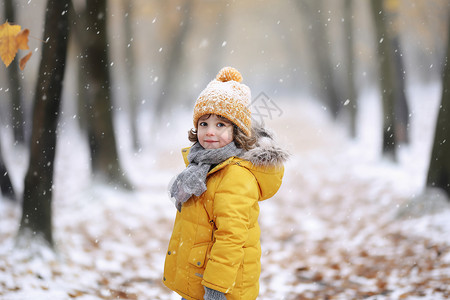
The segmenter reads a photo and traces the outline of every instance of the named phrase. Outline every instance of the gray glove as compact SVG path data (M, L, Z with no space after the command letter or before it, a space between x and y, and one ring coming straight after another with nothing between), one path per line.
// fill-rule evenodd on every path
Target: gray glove
M225 294L221 292L217 291L213 289L207 288L209 287L204 287L205 291L204 300L226 300Z

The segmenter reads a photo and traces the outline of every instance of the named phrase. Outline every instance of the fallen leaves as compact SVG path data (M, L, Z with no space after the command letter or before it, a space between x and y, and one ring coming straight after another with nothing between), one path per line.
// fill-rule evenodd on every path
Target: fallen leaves
M21 25L12 25L8 22L3 23L5 24L0 25L0 56L6 67L8 67L14 59L19 49L20 50L29 50L28 42L29 30L25 29L21 30ZM20 60L19 65L20 69L23 70L32 54L31 50L27 55Z

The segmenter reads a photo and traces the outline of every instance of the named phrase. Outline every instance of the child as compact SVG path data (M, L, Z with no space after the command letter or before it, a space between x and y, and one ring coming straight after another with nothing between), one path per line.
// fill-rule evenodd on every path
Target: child
M288 155L276 145L271 135L264 129L251 126L251 115L249 108L251 96L249 87L241 83L242 77L238 71L230 67L222 69L201 93L195 104L193 121L195 129L189 131L189 140L194 143L192 147L183 149L182 152L187 168L177 176L169 188L169 194L174 200L178 211L166 256L163 281L165 285L186 299L224 300L237 299L249 300L257 298L259 289L260 263L261 252L260 243L260 230L258 222L259 208L258 202L272 197L280 187L284 171L283 163Z

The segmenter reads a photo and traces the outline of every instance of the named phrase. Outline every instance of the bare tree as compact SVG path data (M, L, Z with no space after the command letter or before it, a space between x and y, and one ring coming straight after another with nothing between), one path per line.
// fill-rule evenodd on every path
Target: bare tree
M352 138L356 137L356 131L357 101L357 96L355 84L354 71L354 56L353 33L353 0L345 0L345 24L344 22L345 30L345 35L347 39L344 43L346 56L347 72L347 83L348 87L347 92L347 102L345 106L349 116L349 124L350 134Z
M10 92L9 94L11 97L11 122L13 130L14 139L18 144L23 144L25 140L24 117L23 109L24 111L23 102L23 96L21 90L20 79L17 61L13 61L11 65L7 70L8 74L8 83ZM14 6L12 0L5 0L4 5L4 11L5 19L11 22L15 22L15 11Z
M109 182L125 188L132 188L124 172L119 159L114 132L112 95L111 90L111 82L109 68L108 44L107 19L107 0L86 0L86 24L85 39L83 39L85 50L83 75L88 85L85 91L88 112L88 136L91 155L91 164L94 175Z
M87 36L84 34L87 27L85 3L83 8L75 7L73 1L71 1L70 17L71 31L73 39L78 53L76 57L77 61L76 67L77 69L77 116L78 124L81 131L87 132L88 128L88 100L87 102L88 96L87 90L89 86L88 80L86 74L86 47L83 46L87 44ZM84 3L77 2L80 6Z
M405 74L403 64L402 54L397 23L399 6L399 0L384 1L372 0L372 13L375 24L378 49L378 55L380 63L379 78L383 107L383 154L386 156L396 160L396 148L399 143L408 143L409 110L406 97L404 78Z
M436 124L435 134L430 161L427 179L427 186L442 188L450 197L450 21L449 23L447 46L447 52L446 54L443 75L443 83L441 103Z
M310 1L303 0L299 1L295 1L300 12L305 20L308 20L310 29L309 34L309 43L305 44L311 44L314 62L317 68L318 80L318 97L322 99L333 117L336 118L339 112L341 105L339 98L339 93L336 87L333 69L331 59L331 50L328 41L325 16L323 14L323 0Z
M391 72L393 72L394 87L395 115L395 133L396 143L409 143L409 137L408 131L409 121L409 107L407 101L405 85L405 74L406 74L403 62L403 54L400 39L399 11L400 9L400 0L389 0L383 2L385 6L383 6L387 13L385 22L391 24L387 28L387 36L390 40L391 45L392 59L393 63L391 67Z
M132 23L131 21L133 17L133 5L132 1L123 0L122 5L124 13L124 19L125 43L125 53L126 55L125 60L126 70L125 68L126 75L128 94L128 100L130 111L129 115L130 117L130 124L132 139L133 146L134 150L138 150L141 145L141 141L139 140L138 127L138 96L137 91L138 89L135 71L136 64L135 61L134 45L133 38Z
M53 247L52 224L52 202L54 162L57 136L56 132L61 100L61 95L64 77L69 29L68 18L69 0L48 0L46 10L44 36L43 40L48 40L43 46L41 60L35 94L33 116L33 127L31 139L29 164L25 179L22 217L19 232L19 237L26 237L43 238L49 245Z
M372 7L371 9L374 21L375 21L376 34L378 49L378 56L380 63L379 77L380 89L382 95L383 117L383 154L396 161L395 112L394 78L393 75L392 68L394 64L392 54L392 46L388 35L385 21L386 19L385 13L383 9L383 2L379 0L371 0Z
M92 176L127 189L132 188L121 166L118 154L113 119L113 105L111 89L111 78L109 68L108 33L106 24L107 20L107 0L86 0L78 3L78 6L72 6L70 18L78 52L77 59L78 84L77 97L78 122L81 130L86 132L90 149Z

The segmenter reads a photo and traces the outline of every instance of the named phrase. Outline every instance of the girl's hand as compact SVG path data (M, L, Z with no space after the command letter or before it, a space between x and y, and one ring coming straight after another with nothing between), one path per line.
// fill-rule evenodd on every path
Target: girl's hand
M226 300L225 294L221 292L217 291L213 289L207 288L209 287L204 287L205 291L204 300Z

